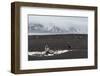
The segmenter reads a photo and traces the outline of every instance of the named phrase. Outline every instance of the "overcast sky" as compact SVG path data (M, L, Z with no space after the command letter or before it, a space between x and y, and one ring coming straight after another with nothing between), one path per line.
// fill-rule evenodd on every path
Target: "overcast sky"
M88 32L88 17L84 17L72 16L49 16L35 15L29 15L28 18L29 23L28 21L29 25L30 27L31 25L30 24L39 23L44 25L44 27L47 27L51 25L49 24L53 25L51 24L55 24L55 26L56 26L63 29L68 29L70 27L75 27L76 29L80 29L80 33L87 34Z

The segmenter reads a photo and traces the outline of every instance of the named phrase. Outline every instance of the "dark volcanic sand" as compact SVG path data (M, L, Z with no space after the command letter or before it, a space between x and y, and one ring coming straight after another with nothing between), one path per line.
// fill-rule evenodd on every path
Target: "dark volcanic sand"
M55 59L53 60L58 59L70 59L87 58L88 56L88 49L87 51L88 47L87 49L88 45L87 47L88 41L88 35L86 34L68 34L64 35L29 35L28 38L28 51L30 52L35 51L33 52L38 51L44 51L45 46L46 44L48 45L50 49L58 50L60 49L62 50L71 49L74 51L67 52L63 54L57 55L46 57L40 57L32 56L28 56L28 60L51 60ZM70 49L69 47L70 45Z

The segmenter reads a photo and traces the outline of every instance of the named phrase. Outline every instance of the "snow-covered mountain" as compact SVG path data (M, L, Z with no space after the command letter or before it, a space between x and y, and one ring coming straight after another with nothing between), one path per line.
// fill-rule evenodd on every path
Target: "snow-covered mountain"
M60 28L54 25L47 25L45 28L43 24L31 24L31 26L29 26L29 32L33 33L31 32L36 33L37 32L38 34L38 32L42 33L42 32L46 33L50 32L48 33L56 33L67 32L67 30Z
M81 28L76 25L75 26L71 26L67 28L60 27L54 24L49 24L51 23L47 24L34 23L30 23L32 24L29 24L28 30L29 34L31 33L32 34L36 34L34 33L40 34L38 33L43 34L82 34L81 30L82 32L82 29L85 29L83 28L81 29ZM66 26L67 26L67 25L66 24Z
M47 31L52 32L59 32L57 33L61 32L65 32L67 31L56 26L50 26L46 28Z

